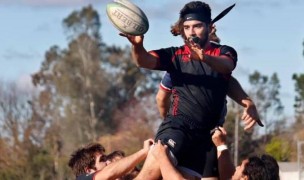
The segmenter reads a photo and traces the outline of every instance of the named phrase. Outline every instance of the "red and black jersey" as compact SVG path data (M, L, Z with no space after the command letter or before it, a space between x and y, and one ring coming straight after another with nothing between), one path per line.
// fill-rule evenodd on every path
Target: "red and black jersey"
M169 114L174 115L182 115L188 118L200 127L205 128L213 128L217 123L220 118L221 113L224 106L228 87L228 81L231 75L232 74L222 74L213 70L210 66L203 62L195 60L191 60L190 57L191 52L188 46L185 45L180 47L171 47L153 51L159 58L159 62L156 69L161 70L165 70L169 72L171 76L173 88L172 90L173 98L170 109ZM230 57L236 65L237 59L237 53L232 47L211 43L209 47L205 50L205 54L216 56L224 55Z

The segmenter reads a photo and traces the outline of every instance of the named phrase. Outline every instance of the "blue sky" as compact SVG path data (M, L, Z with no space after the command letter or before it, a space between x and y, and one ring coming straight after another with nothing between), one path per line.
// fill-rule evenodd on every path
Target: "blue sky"
M302 55L304 36L304 23L302 19L304 15L304 0L238 0L234 1L228 0L207 0L212 9L212 18L231 4L236 3L235 7L230 13L217 23L218 35L224 44L230 45L238 51L239 60L238 65L234 72L234 76L241 82L245 89L249 89L248 75L256 70L267 75L277 72L281 82L281 99L285 107L285 112L288 116L293 114L294 84L291 78L293 73L304 73L304 59ZM101 30L102 40L109 45L127 46L129 42L118 35L118 31L114 28L107 18L105 10L106 4L112 2L111 0L0 0L0 22L1 26L0 41L0 80L9 81L15 81L21 84L25 84L29 82L31 74L39 70L45 52L53 45L58 45L63 49L66 45L66 38L61 24L62 20L74 10L78 10L91 3L100 13L102 26ZM172 24L177 20L179 11L185 3L190 2L185 0L133 0L146 14L150 23L150 28L145 37L144 44L147 50L183 44L181 38L172 36L169 31Z

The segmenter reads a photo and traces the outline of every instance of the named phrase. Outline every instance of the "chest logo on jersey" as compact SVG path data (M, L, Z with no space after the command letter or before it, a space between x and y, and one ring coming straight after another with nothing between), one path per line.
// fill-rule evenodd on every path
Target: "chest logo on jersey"
M186 49L180 49L176 51L173 58L172 57L172 61L179 60L181 60L183 62L187 62L191 61L190 54L191 56L191 50L190 52L189 48L186 47Z
M192 59L190 59L190 54L182 54L182 57L181 58L183 62L188 62Z

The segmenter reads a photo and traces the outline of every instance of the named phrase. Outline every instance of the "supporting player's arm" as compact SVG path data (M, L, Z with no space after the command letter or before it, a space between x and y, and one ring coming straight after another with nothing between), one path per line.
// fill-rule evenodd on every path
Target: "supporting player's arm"
M134 168L136 165L145 159L149 151L151 143L152 145L154 141L151 139L149 139L144 142L144 144L143 149L142 149L131 155L114 162L113 162L104 168L102 171L98 171L96 174L94 179L97 180L102 180L115 179L120 177L124 175Z
M219 178L220 180L224 180L231 179L235 171L235 168L232 161L229 150L228 149L226 143L226 139L227 133L224 128L220 127L217 128L212 136L212 140L215 145L217 148L218 165L219 173Z
M156 159L159 164L163 180L183 180L185 179L179 171L174 167L169 158L167 152L167 147L166 145L162 145L160 139L154 146L151 151L152 156Z

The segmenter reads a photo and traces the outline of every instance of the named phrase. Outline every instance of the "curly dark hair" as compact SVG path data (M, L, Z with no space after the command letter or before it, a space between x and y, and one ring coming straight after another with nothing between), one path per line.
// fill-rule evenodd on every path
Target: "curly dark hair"
M280 179L279 174L279 167L276 160L271 156L265 154L259 157L257 156L253 156L249 158L248 159L249 162L245 165L245 168L243 172L244 175L248 176L249 180L262 180L260 179L267 180L278 180Z
M179 19L175 24L171 26L171 33L175 36L182 35L183 39L184 38L183 31L184 16L191 13L195 13L200 14L205 17L206 21L205 23L209 25L211 22L211 9L209 5L203 2L199 1L194 1L187 3L180 11L180 15Z
M105 148L100 144L96 143L93 143L89 144L84 147L80 148L73 152L70 159L68 163L69 166L73 171L76 176L87 173L85 171L86 168L92 169L96 169L95 164L96 158L96 154L104 154L105 152Z

